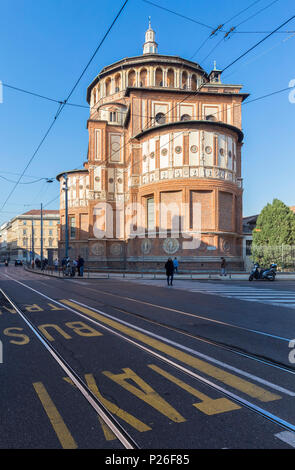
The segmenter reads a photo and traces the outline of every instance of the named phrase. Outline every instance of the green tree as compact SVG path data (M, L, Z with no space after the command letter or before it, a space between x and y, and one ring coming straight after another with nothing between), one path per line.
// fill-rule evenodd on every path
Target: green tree
M272 263L276 263L282 268L293 265L294 261L293 257L295 242L295 216L288 206L278 199L274 199L271 205L269 202L263 209L258 217L256 227L253 232L252 258L254 262L258 261L261 264L266 266Z

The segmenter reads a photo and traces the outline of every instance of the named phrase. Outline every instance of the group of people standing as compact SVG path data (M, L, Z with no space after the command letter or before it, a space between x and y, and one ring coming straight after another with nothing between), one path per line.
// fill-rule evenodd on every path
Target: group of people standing
M62 260L62 268L64 275L69 275L72 277L76 276L75 275L77 271L79 276L83 277L84 271L84 258L79 255L77 259L72 259L69 257L64 257ZM58 270L58 266L59 266L58 260L55 260L55 269Z

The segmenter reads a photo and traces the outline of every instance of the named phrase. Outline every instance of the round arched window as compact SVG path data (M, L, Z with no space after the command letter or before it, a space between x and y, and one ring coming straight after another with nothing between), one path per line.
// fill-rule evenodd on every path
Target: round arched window
M155 117L155 119L157 124L164 124L166 121L165 114L160 112L161 113L157 113Z
M216 117L213 115L208 115L207 117L206 115L206 120L209 121L217 121Z
M181 117L181 121L186 121L191 120L191 116L187 114L183 114Z

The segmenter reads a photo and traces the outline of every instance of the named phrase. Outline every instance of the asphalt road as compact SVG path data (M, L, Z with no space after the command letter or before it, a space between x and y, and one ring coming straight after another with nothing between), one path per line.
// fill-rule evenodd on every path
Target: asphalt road
M169 289L162 280L156 283L120 280L55 279L27 272L20 267L6 267L0 265L0 287L16 305L111 414L140 449L295 449L295 365L292 361L292 341L295 337L295 310L290 299L295 286L292 282L259 283L231 282L196 282L192 284L175 280L175 287ZM123 444L98 415L96 411L25 321L2 296L0 300L0 336L3 346L3 361L0 365L1 389L0 414L0 448L47 448L124 449ZM262 297L255 292L260 288Z

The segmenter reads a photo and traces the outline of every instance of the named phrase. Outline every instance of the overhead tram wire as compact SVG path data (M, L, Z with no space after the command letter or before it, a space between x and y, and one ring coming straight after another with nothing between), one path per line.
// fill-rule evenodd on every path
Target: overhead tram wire
M244 102L240 105L241 104L236 104L232 106L231 106L227 109L233 109L237 107L244 106L251 103L279 94L288 91L290 91L295 88L295 87L287 87L282 89L281 89L258 97ZM48 202L42 207L46 207L53 202L54 202L61 196L59 195L58 195ZM21 204L16 204L19 205L31 206L35 204L23 204L19 203ZM86 176L84 175L78 178L78 182ZM219 114L219 111L212 113L212 115L216 115ZM138 115L136 115L142 117L146 117L148 116ZM125 168L123 171L127 171ZM5 211L2 212L5 213ZM173 140L172 138L171 141Z
M33 160L46 139L53 127L56 121L63 110L67 102L74 92L82 78L88 68L113 27L126 5L129 0L125 0L111 24L107 30L99 44L85 67L65 100L62 103L60 102L58 109L54 117L52 122L40 142L27 164L20 177L10 192L0 209L0 213L2 211L8 201L20 182L22 177Z
M201 45L190 58L191 59L200 51L207 41L217 34L218 34L219 31L224 31L222 28L227 24L233 20L235 18L239 16L256 4L262 0L255 0L255 1L245 8L220 25L211 32L211 33L204 41ZM222 41L222 40L217 43L217 44L210 52L206 57L204 60L217 48Z
M295 18L295 15L291 17L279 26L269 34L256 43L228 65L220 72L222 73L243 57L249 53L257 47L272 35L285 25L287 24ZM200 87L195 91L191 93L190 93L182 100L176 103L168 112L164 113L164 115L166 115L173 110L177 106L191 97L199 94L202 87L206 85L206 83L202 83ZM133 139L131 138L117 150L116 153L119 152L126 147L126 145ZM121 170L124 172L123 173L130 170L133 166L137 165L141 160L139 160L139 161L135 163L131 167ZM150 129L151 128L146 126L146 128L142 130L142 131ZM114 152L110 154L112 156L115 152ZM205 71L203 75L204 76L205 75ZM153 119L155 118L151 118L149 119Z
M295 88L295 87L288 87L272 92L268 93L268 94L260 96L251 100L243 102L241 105L242 106L261 100L286 91L289 91ZM43 208L47 207L52 203L59 199L60 198L60 194L56 196L45 204L44 203ZM229 108L229 109L233 109L240 106L239 104L236 104L230 107ZM11 211L7 212L8 211L1 211L4 213L15 213L15 211ZM78 178L78 182L86 176L84 175ZM212 113L212 115L219 114L219 110L218 112ZM123 172L129 170L130 168L126 169L124 169ZM169 142L173 141L175 139L171 139ZM24 204L27 205L35 205L33 204ZM144 117L146 116L142 116L140 117ZM185 132L181 133L182 134ZM23 204L18 204L21 205Z
M47 96L39 94L38 93L27 90L14 86L10 85L6 83L2 82L3 86L16 91L34 96L42 99L56 103L60 105L65 104L68 106L72 106L77 107L89 109L89 106L84 105L80 104L70 103L63 103L65 102L57 99L51 98Z
M293 38L294 40L295 36L295 32L289 36L278 42L271 47L267 49L262 51L260 54L256 55L252 59L241 64L240 66L224 76L225 80L226 79L232 75L237 73L241 68L245 67L259 59L263 56L267 54L274 49L279 46L291 39Z
M221 39L206 56L201 62L202 63L206 61L207 59L217 48L226 38L229 39L229 36L242 24L243 24L259 14L271 6L279 0L274 0L269 4L267 5L238 24L237 26L231 27L229 31L227 31L225 35ZM260 1L261 0L256 0L255 2L251 4L248 8L249 8ZM228 23L232 20L232 18L226 22L223 26ZM238 15L238 14L234 16L235 17L239 16Z
M294 15L291 17L275 29L257 43L250 48L245 52L238 57L238 58L233 61L222 70L222 73L229 68L234 64L241 59L255 48L257 47L266 40L274 34L282 27L291 21L295 18L295 15Z
M205 24L194 19L190 17L186 16L183 15L170 9L164 7L154 3L148 0L141 0L144 2L152 5L158 8L163 10L190 21L203 26L207 28L211 29L212 32L219 29L222 32L226 33L227 31L223 29L215 28L212 26ZM236 31L233 33L240 34L266 34L270 32L271 31ZM277 31L277 35L278 33L285 34L289 34L295 32L295 31L283 30L285 31ZM233 18L237 16L251 7L251 5L245 9L241 12L235 15ZM253 3L256 3L260 0L255 0L257 1ZM219 25L222 26L224 25Z
M254 45L230 64L222 70L222 73L228 68L239 60L247 54L273 34L277 32L282 27L288 23L293 19L294 19L295 15L291 17L281 25L274 30L260 41ZM203 86L207 84L205 83L194 92L187 95L184 99L179 102L176 103L176 104L170 111L180 104L181 103L188 99L192 96L196 96L200 91ZM131 139L129 139L129 141L124 144L117 152L122 150L120 149L124 148L129 143ZM134 166L134 165L139 163L140 162L136 162L136 163L127 169L123 169L123 172L127 171ZM277 92L274 92L274 94L277 93L287 90L288 88L287 89L281 90ZM256 99L262 99L262 97L261 97ZM250 100L249 102L246 103L250 103ZM266 94L265 97L267 96Z

